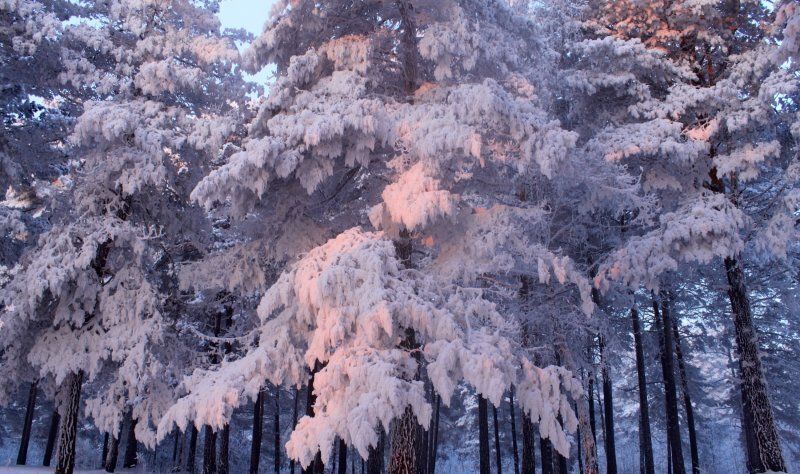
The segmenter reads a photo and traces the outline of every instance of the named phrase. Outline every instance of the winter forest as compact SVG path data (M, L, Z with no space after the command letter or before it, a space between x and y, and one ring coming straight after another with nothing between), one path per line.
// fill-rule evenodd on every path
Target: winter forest
M219 0L0 0L0 473L78 472L364 474L623 474L800 473L800 2L795 0L260 0L242 14L265 20L257 32L223 25Z

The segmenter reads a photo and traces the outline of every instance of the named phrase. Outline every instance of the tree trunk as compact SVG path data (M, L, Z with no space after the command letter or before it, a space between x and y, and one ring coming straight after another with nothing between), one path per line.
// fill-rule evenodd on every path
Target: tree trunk
M217 467L216 456L216 441L217 435L211 426L207 425L203 427L204 435L203 460L203 474L216 474Z
M519 474L519 456L517 439L516 426L515 414L514 395L514 386L512 385L510 389L509 400L511 429L512 445L512 451L514 466L514 474Z
M641 331L641 327L637 308L633 307L630 311L633 331L637 372L640 413L640 436L641 470L642 474L655 474L653 454L652 439L650 428L649 405L647 391L646 373Z
M59 448L57 456L57 462L55 470L55 474L72 474L74 469L76 452L75 452L81 391L83 379L83 371L77 373L68 375L64 383L64 387L68 390L68 400L64 410L64 418L61 428L59 438Z
M135 428L138 420L132 418L132 414L129 409L127 416L128 420L128 433L126 441L126 446L123 463L123 468L131 468L136 466L138 461L137 456L137 442L135 434Z
M480 393L478 396L478 414L479 436L479 446L480 474L490 474L490 463L488 423L488 414L487 401Z
M273 429L274 427L274 470L276 474L280 474L281 460L281 452L280 429L280 400L279 395L280 391L279 387L276 387L275 394L275 415Z
M109 435L106 431L106 433L104 433L103 444L101 459L101 464L100 468L105 470L105 466L106 458L108 453L109 441Z
M522 474L535 474L536 461L535 454L535 441L533 428L533 424L529 417L523 410L522 413L522 446Z
M492 405L494 427L495 447L496 468L497 474L502 474L502 458L500 446L499 426L497 412L497 407L493 406Z
M229 456L230 434L230 424L225 424L221 432L219 446L219 455L218 474L229 474Z
M310 377L307 389L306 408L306 416L314 416L314 405L316 401L316 395L314 392L314 383L315 375L325 366L318 361L315 360L313 370ZM324 474L324 465L321 457L321 453L318 451L311 465L302 472L305 474Z
M104 466L105 471L111 473L115 472L116 467L118 459L119 445L120 441L119 434L115 436L111 435L111 440L109 448L107 455L105 459Z
M741 362L741 386L744 408L751 424L750 429L756 442L757 453L750 453L751 462L757 473L769 470L778 472L787 471L772 410L760 357L757 336L754 325L742 265L738 259L727 257L724 262L729 286L728 293L733 314L736 344Z
M417 474L420 469L418 464L419 458L417 451L419 447L419 433L417 421L410 406L407 406L402 416L392 425L391 452L388 470L388 474ZM398 255L406 263L410 257L411 242L407 232L401 232L401 239L395 243ZM413 353L415 358L419 359L419 353L414 351L418 350L419 346L416 342L414 330L406 327L406 334L399 347Z
M582 399L575 401L575 411L577 415L579 428L577 433L578 443L578 451L580 471L586 474L598 474L599 470L597 462L597 458L595 440L591 435L590 418L587 408ZM559 359L564 363L566 368L574 373L578 373L572 355L565 341L561 340L555 346ZM589 401L593 400L590 392L590 396Z
M540 455L542 468L541 469L541 474L554 474L553 467L553 453L552 446L551 442L547 439L540 436Z
M440 411L441 399L439 395L435 395L436 401L435 406L434 421L432 429L431 442L431 447L429 451L429 461L428 474L435 474L435 468L438 449L439 429Z
M252 428L252 439L249 474L258 474L260 459L263 425L263 414L265 390L263 387L259 392L255 401L253 411L254 409Z
M599 337L599 345L601 361L601 371L603 390L604 424L605 425L604 438L607 469L607 474L617 474L617 469L615 442L614 423L613 400L613 386L608 371L608 363L605 351L605 344L604 337Z
M175 431L173 436L174 440L172 456L172 460L173 466L174 466L177 459L178 451L179 440L181 436L181 434L179 431Z
M37 393L37 383L35 380L30 387L27 403L20 444L17 459L17 465L25 465L27 461L27 455L30 438Z
M60 423L60 416L57 410L54 410L51 419L43 460L43 466L49 467L51 463L51 460L56 441Z
M677 317L673 314L672 321L672 326L675 344L676 355L678 362L680 379L684 402L689 439L693 474L700 474L699 456L697 439L693 408L688 387L688 381L680 336L678 328Z
M666 401L665 405L667 422L667 431L670 448L670 456L674 472L678 474L685 474L685 470L682 455L681 437L679 423L676 389L674 374L673 346L669 307L666 300L662 301L661 310L659 311L658 301L654 300L653 305L657 330L661 333L660 342L660 349Z
M292 426L293 431L297 424L298 414L298 409L299 391L295 386L294 391L293 409ZM290 460L290 474L294 474L295 470L295 461L292 457Z
M385 435L382 430L379 437L378 445L375 447L369 447L368 458L366 465L367 474L381 474L383 470L384 451L385 441Z
M589 415L590 427L591 435L595 445L595 447L597 442L596 437L596 419L595 412L594 389L594 374L591 370L588 375L588 399Z
M339 468L338 470L338 474L347 474L347 450L348 448L343 439L339 439L338 448L338 464Z
M196 427L193 423L190 428L190 440L188 457L187 464L187 469L190 474L194 474L195 470L196 454L198 431Z

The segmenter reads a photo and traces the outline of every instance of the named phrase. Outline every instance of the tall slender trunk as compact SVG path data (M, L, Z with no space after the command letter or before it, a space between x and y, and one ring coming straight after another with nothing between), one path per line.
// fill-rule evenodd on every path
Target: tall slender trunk
M252 474L258 474L260 460L263 426L263 415L264 405L265 389L262 387L258 394L254 403L253 414L251 451L249 473Z
M670 447L670 456L674 472L678 474L685 474L685 468L683 463L680 428L679 423L676 389L674 374L673 346L669 307L666 299L662 298L661 309L655 299L653 305L657 330L661 333L660 342L660 349L666 401L666 412L668 436Z
M217 434L210 425L205 425L203 429L204 435L203 458L203 474L216 474L217 469L216 456L216 442Z
M551 442L547 439L540 436L540 453L542 469L541 470L541 474L554 474L553 467L553 453L552 446Z
M30 386L22 432L20 444L17 459L17 465L25 465L27 461L27 455L30 438L37 393L37 383L35 380Z
M595 403L594 396L594 372L590 370L588 376L588 398L589 418L591 435L595 445L595 447L597 442L596 429Z
M590 421L590 415L582 398L575 401L575 410L578 420L578 430L577 434L578 442L578 451L580 471L586 474L599 474L597 459L595 440L591 434ZM569 350L565 340L561 340L555 345L558 357L564 364L566 368L574 373L578 372L576 368L572 354Z
M194 474L195 470L196 458L197 445L198 431L196 426L193 423L190 428L190 439L188 456L187 463L187 470L190 474Z
M693 408L691 398L688 387L688 379L683 355L683 351L676 314L672 316L672 326L674 338L676 355L678 363L681 386L683 395L690 446L690 450L692 465L692 474L700 474L700 470L698 446Z
M509 400L509 406L511 427L512 447L512 451L514 466L514 474L519 474L519 456L517 438L515 414L514 393L515 387L512 385L510 389Z
M118 459L119 445L120 441L119 437L120 437L119 431L121 431L121 426L120 429L116 435L112 435L111 437L109 449L106 457L104 461L104 471L111 473L115 472Z
M367 470L367 474L381 474L383 470L383 466L385 441L385 435L382 430L379 437L378 445L374 447L369 447L368 457L366 465Z
M522 445L523 450L522 455L522 474L535 474L536 461L535 454L535 440L533 428L533 424L529 416L523 410L521 415L522 421Z
M230 434L230 424L225 424L220 434L219 453L218 474L229 474L229 456Z
M83 377L83 371L77 373L68 375L64 383L64 387L68 390L68 399L66 407L64 409L64 417L59 436L59 446L55 474L72 474L74 469L75 462L78 418Z
M274 427L274 470L276 474L280 474L281 460L281 451L280 428L280 399L279 395L280 391L279 387L276 387L275 396L275 413L273 429Z
M105 465L106 459L108 453L109 441L109 434L110 433L106 432L104 434L102 451L101 458L101 463L100 467L101 469L105 469Z
M490 463L488 423L488 416L487 401L480 393L478 396L478 414L479 436L479 456L480 474L490 474Z
M314 405L316 401L316 395L314 392L314 382L316 374L324 367L319 361L315 361L308 385L307 389L306 408L306 416L314 416ZM324 465L321 457L321 453L318 451L311 465L302 472L305 474L324 474Z
M605 429L604 434L604 438L607 469L608 474L617 474L617 467L615 443L613 400L613 388L608 369L608 362L605 350L605 341L603 335L599 339L599 346L601 361L601 371L603 394L604 420Z
M293 431L297 424L298 412L299 390L295 386L294 391L292 426ZM292 457L290 460L290 474L294 474L295 470L295 461Z
M43 460L43 466L50 467L52 455L54 450L60 423L60 416L57 410L54 410L52 414L48 434Z
M431 447L429 451L429 459L428 470L429 474L435 474L435 468L438 449L439 428L441 397L437 393L435 396L436 400L435 404L434 421L432 429L431 442Z
M728 293L732 309L736 342L741 364L741 386L744 408L751 424L750 429L755 439L757 453L749 453L750 461L756 472L773 471L786 471L786 467L768 393L759 351L758 339L753 322L752 314L745 281L745 277L741 262L737 259L729 257L724 260L727 279L729 284Z
M348 450L347 446L343 440L339 438L338 447L338 474L347 474L347 450Z
M173 443L172 462L174 466L176 461L177 460L178 450L179 440L181 436L181 434L179 431L175 431L173 435Z
M136 466L138 461L137 454L137 440L135 434L135 428L138 421L132 417L132 413L128 410L127 418L128 420L128 430L126 442L126 446L123 463L123 468L131 468Z
M650 429L649 404L648 400L645 364L640 321L638 311L636 307L632 307L630 312L633 331L636 360L640 414L640 429L639 438L640 438L641 470L642 474L655 474L653 454L652 439Z
M495 448L496 468L497 474L502 474L502 458L500 446L499 423L498 424L497 408L493 404L492 408L493 414L494 430L495 444Z

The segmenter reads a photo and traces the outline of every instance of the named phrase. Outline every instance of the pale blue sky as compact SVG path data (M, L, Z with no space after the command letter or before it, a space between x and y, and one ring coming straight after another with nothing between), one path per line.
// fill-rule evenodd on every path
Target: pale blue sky
M260 33L275 0L222 0L220 4L220 10L219 17L222 24L223 28L243 28L255 35Z

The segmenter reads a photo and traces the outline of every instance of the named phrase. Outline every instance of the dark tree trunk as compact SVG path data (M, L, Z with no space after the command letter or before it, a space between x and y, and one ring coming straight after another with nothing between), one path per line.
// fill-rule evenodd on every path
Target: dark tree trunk
M511 427L512 447L512 451L514 466L514 474L519 474L519 455L517 439L516 424L515 416L514 393L514 386L512 385L510 389L509 400L510 419Z
M260 460L263 426L263 417L265 390L263 387L259 392L255 401L253 411L254 409L252 428L252 439L249 474L258 474Z
M548 439L540 437L540 451L541 463L542 467L541 472L543 474L554 474L553 467L553 455L552 444Z
M658 302L654 299L653 305L656 326L661 335L660 340L660 349L666 401L665 405L667 424L667 432L670 448L670 457L674 472L678 474L686 474L683 462L677 400L676 387L674 373L673 346L669 307L666 300L662 301L661 309L659 310Z
M630 311L633 331L636 361L638 384L638 389L640 412L640 431L639 435L641 460L641 469L642 474L655 474L653 454L652 439L650 428L649 405L647 391L646 373L640 321L637 308L633 307Z
M608 369L608 363L605 351L605 342L602 336L599 339L599 345L601 360L601 371L603 390L604 424L605 428L604 435L607 469L607 474L617 474L617 469L615 442L614 423L613 400L613 388Z
M20 444L17 459L17 465L25 465L27 461L27 455L30 438L37 393L37 382L33 382L30 387L27 403Z
M402 416L392 426L390 459L388 469L388 474L417 474L421 468L418 464L419 458L417 451L420 445L418 438L419 436L418 424L410 406L407 406ZM411 242L407 232L401 232L401 239L395 243L398 255L406 263L410 257ZM419 346L416 341L413 329L406 328L406 334L399 347L409 352L418 350ZM419 353L414 351L414 357L419 359Z
M367 474L381 474L383 470L385 439L385 435L382 430L379 437L378 445L375 447L369 447L368 458L366 464Z
M172 460L173 466L174 466L177 459L178 451L179 439L181 435L180 431L175 431L173 436L174 440L172 456Z
M744 410L748 415L751 426L749 427L755 442L757 453L747 453L751 464L758 473L770 470L778 472L787 471L767 389L766 382L759 354L759 345L753 321L745 280L744 272L740 261L730 257L725 259L726 274L729 285L728 293L733 314L736 344L741 362L741 389L743 394Z
M490 464L488 416L487 400L482 396L478 394L478 414L479 436L479 449L480 471L481 474L490 474Z
M60 416L57 410L54 410L51 418L43 460L43 466L50 467L52 455L54 450L60 423Z
M194 474L195 470L196 455L197 445L198 431L196 427L192 424L190 428L190 440L188 457L187 464L187 469L190 474Z
M434 396L436 400L435 405L434 421L432 429L431 444L429 451L428 474L435 474L435 468L438 449L439 429L440 411L441 399L438 394Z
M204 435L203 458L203 474L216 474L217 469L216 454L216 441L217 435L211 426L207 425L203 427Z
M683 352L677 320L677 316L673 314L672 321L672 327L674 336L676 356L678 361L680 379L684 402L689 439L693 474L700 474L699 455L696 431L693 408L691 398L688 387L688 381L685 364L683 356Z
M132 415L129 410L127 417L128 419L128 432L126 442L126 446L123 463L123 468L131 468L136 466L138 461L137 454L137 442L135 434L135 428L138 420L132 418Z
M292 427L293 429L297 426L298 413L298 409L299 391L295 386L294 393L293 408ZM294 474L295 470L295 461L292 457L290 460L290 474Z
M596 436L596 419L595 412L594 389L594 374L590 371L588 378L588 398L589 414L589 418L591 433L592 438L596 446L597 441Z
M59 438L59 446L55 474L72 474L74 469L76 452L75 451L77 436L77 430L81 391L83 379L83 371L76 374L70 374L65 381L64 386L68 391L68 400L64 412L64 418L61 426Z
M315 376L324 366L318 361L315 360L313 370L310 377L307 389L306 408L306 416L314 416L314 405L316 401L316 395L314 392L314 382ZM321 453L318 451L310 466L303 471L304 474L324 474L324 465L321 457Z
M116 467L118 459L119 445L120 442L119 433L116 436L112 435L111 437L109 449L107 455L105 459L104 466L105 471L111 473L115 472ZM121 432L121 426L120 429Z
M497 474L502 474L502 458L500 446L499 426L497 412L497 407L493 406L492 405L494 428L495 448L496 468Z
M280 474L281 460L281 451L280 428L280 400L279 395L280 391L279 387L276 387L275 394L275 415L273 429L274 427L274 470L276 474Z
M101 459L101 463L100 468L103 469L105 468L106 456L107 458L109 443L109 435L106 431L106 433L104 433L103 444Z
M338 449L338 464L339 468L338 470L338 474L347 474L347 446L343 440L339 438Z
M229 424L225 424L220 434L219 453L218 474L229 474L229 456L230 434L230 428Z
M557 469L559 474L568 474L568 465L567 458L556 452L555 454L557 460L556 465L557 463Z
M522 474L535 474L536 461L535 454L535 437L533 429L533 424L528 415L522 410L521 416L522 422Z

